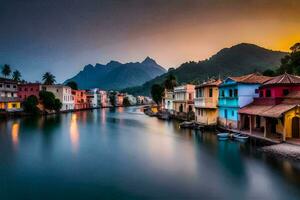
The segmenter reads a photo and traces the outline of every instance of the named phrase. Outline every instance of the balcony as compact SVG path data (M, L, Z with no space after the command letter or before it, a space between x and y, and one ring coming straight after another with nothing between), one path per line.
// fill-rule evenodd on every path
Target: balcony
M254 104L259 105L275 105L280 104L283 100L283 98L281 97L274 98L270 97L260 97L258 98L254 98Z
M238 98L236 97L219 97L219 99L218 106L233 107L237 107L239 106L238 102Z
M217 102L214 98L208 97L197 97L199 98L195 98L195 107L199 107L199 108L203 107L208 108L217 108Z

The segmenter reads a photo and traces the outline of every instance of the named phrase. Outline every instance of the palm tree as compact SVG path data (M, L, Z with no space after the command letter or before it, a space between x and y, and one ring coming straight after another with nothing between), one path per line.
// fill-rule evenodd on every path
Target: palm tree
M2 73L6 79L7 76L10 76L11 72L11 69L9 65L7 64L5 64L2 68Z
M21 75L20 71L16 70L15 70L12 75L12 78L13 80L18 82L21 81Z
M43 75L42 80L43 80L45 85L51 85L55 83L56 82L55 77L54 75L49 72L47 72Z

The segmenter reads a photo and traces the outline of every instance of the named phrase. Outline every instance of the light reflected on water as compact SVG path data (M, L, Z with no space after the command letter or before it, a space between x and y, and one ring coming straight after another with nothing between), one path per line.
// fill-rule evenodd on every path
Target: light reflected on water
M14 147L17 147L19 140L19 130L20 124L19 122L15 122L12 124L11 135Z
M77 121L77 117L76 113L73 113L71 117L70 130L70 137L72 149L73 153L76 153L78 151L79 145L79 134Z

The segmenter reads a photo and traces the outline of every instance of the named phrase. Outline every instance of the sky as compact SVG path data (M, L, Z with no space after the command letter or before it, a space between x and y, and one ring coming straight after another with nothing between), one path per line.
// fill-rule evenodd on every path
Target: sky
M166 68L179 66L184 62L193 60L198 61L208 58L224 47L229 47L242 42L252 43L269 49L287 51L295 43L300 41L300 0L294 0L196 0L0 0L0 65L7 63L14 69L21 71L23 78L29 81L40 81L43 73L48 71L54 74L59 82L71 77L79 72L85 65L99 63L105 64L112 60L116 60L124 63L141 61L148 56L154 59L162 66Z

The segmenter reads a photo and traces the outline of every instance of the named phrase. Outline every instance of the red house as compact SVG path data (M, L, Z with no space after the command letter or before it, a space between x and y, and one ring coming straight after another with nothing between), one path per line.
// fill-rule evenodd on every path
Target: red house
M22 101L23 101L28 97L32 95L37 97L38 99L39 97L39 92L41 91L41 87L42 88L40 83L26 83L24 84L19 84L18 87L18 96L21 100Z
M254 98L254 102L244 107L239 110L240 120L240 128L242 131L246 131L252 134L257 134L261 136L280 141L286 139L286 137L291 137L291 122L290 118L297 114L297 110L294 114L291 114L293 109L297 107L300 103L300 76L291 75L286 73L285 74L275 77L266 82L258 89L259 97ZM292 129L299 130L300 128L300 120L293 124L298 127L296 128ZM290 113L287 116L286 113Z

